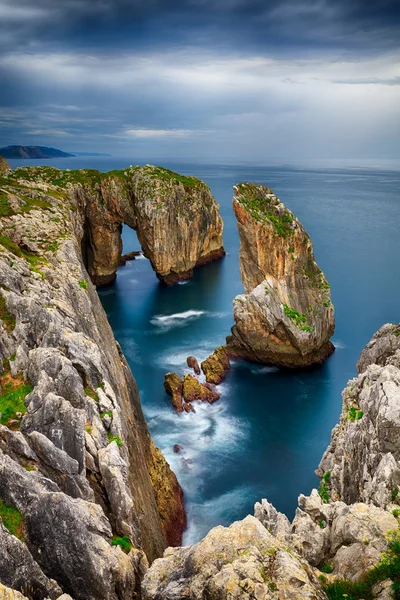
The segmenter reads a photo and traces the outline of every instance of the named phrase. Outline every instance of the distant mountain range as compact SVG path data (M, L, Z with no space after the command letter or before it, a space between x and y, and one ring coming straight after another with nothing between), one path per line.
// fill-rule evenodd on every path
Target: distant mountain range
M0 155L7 159L10 158L28 159L57 158L72 157L76 155L64 152L58 149L40 146L30 146L12 145L6 147L0 148Z

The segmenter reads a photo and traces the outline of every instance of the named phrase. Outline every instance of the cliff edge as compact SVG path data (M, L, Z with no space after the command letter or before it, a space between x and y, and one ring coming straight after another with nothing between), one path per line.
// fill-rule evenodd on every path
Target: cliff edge
M282 203L268 187L243 182L234 188L233 208L236 216L240 240L240 271L245 293L236 297L233 302L235 324L227 340L229 353L259 362L286 367L304 367L324 361L335 350L330 340L335 329L334 312L330 297L330 287L323 273L315 261L311 240L298 220Z
M0 582L34 599L55 598L67 592L75 599L129 599L140 596L140 581L148 563L161 555L167 544L180 543L185 517L180 486L159 450L154 447L141 409L137 386L120 348L115 340L98 297L85 268L81 252L86 220L85 206L76 201L74 191L41 181L24 179L20 174L6 170L0 179L0 551Z

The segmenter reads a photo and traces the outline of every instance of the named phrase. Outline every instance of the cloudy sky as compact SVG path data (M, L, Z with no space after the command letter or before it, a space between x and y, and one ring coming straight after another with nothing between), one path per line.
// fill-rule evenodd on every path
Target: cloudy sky
M133 0L0 0L0 145L17 144L49 145L66 150L107 152L123 156L152 156L262 160L269 158L400 158L400 0Z

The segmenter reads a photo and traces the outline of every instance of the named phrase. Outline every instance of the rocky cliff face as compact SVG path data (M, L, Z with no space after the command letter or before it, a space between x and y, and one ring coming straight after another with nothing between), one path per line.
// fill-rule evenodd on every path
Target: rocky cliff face
M242 356L255 361L289 367L302 367L322 362L334 349L330 339L334 331L334 312L330 297L330 287L315 260L311 241L303 227L290 211L283 205L269 188L246 183L234 187L233 209L236 215L240 240L240 270L245 293L234 298L234 314L235 324L227 341L231 354Z
M120 261L122 248L121 234L123 222L136 230L145 256L149 259L159 279L169 284L191 277L195 267L221 257L225 254L222 239L223 224L219 213L218 206L205 183L193 177L185 177L164 169L148 165L143 167L131 167L125 170L102 173L93 170L65 171L47 167L21 168L15 171L13 177L17 180L27 179L39 185L46 183L57 187L58 193L67 195L85 216L82 246L84 262L95 285L107 284L114 279Z
M361 599L391 600L400 598L400 494L399 463L400 441L399 433L400 397L400 325L384 325L362 352L358 365L359 376L349 383L343 394L343 409L340 422L333 431L332 441L321 462L318 473L321 478L319 491L313 490L309 497L301 495L294 519L291 523L266 500L255 504L255 514L233 524L228 528L218 527L214 529L199 543L189 547L168 549L162 558L155 561L144 577L142 589L145 600L283 600L301 600L305 598L318 600Z
M400 498L400 325L385 324L373 337L362 353L358 365L359 376L349 382L343 393L343 405L340 423L333 429L331 442L319 466L318 475L330 472L329 487L332 497L349 503L360 501L391 509L393 502Z
M136 383L110 328L100 302L82 261L81 247L85 232L85 206L79 203L82 187L60 186L24 178L31 169L3 176L0 183L0 582L34 599L57 598L64 592L76 599L129 599L140 596L140 580L148 562L161 555L167 543L179 543L185 520L180 487L164 458L152 443L141 409Z

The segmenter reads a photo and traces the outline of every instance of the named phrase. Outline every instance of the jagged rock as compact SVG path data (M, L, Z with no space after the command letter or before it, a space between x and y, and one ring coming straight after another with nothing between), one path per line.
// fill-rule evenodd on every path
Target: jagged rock
M1 156L0 157L0 174L2 174L7 173L7 172L12 170L9 164L5 158Z
M229 528L216 527L197 545L176 549L168 549L162 558L154 562L144 579L142 587L144 600L190 600L227 600L251 599L262 600L284 598L318 600L326 599L318 579L311 569L306 569L301 558L287 551L284 546L265 529L257 519L248 515L244 520L233 523Z
M206 377L207 383L218 385L226 378L226 373L230 368L230 362L226 352L225 348L221 346L216 349L210 356L201 363L201 367Z
M200 375L201 371L200 370L199 364L197 360L194 356L188 356L187 359L187 364L189 368L193 369L196 375Z
M29 592L30 595L57 599L62 593L62 589L54 580L48 579L29 551L27 545L9 533L2 523L0 518L0 581L7 586L24 593ZM2 597L0 587L0 598Z
M0 582L0 600L28 600L28 598L19 592L3 585Z
M184 411L187 412L196 412L192 404L190 403L184 402L183 405Z
M46 577L77 600L89 597L94 600L131 598L138 591L142 570L148 562L161 555L169 540L165 536L173 529L175 543L179 543L183 528L184 513L182 491L161 453L154 449L141 408L136 384L121 350L117 345L98 297L85 269L81 253L85 229L85 199L81 183L81 196L74 193L76 181L58 185L44 181L46 172L68 179L69 173L37 166L31 180L22 179L32 170L23 168L7 176L7 188L16 198L23 188L24 212L15 205L14 213L0 219L0 294L15 322L7 329L0 323L0 366L5 361L13 377L17 376L33 387L26 398L19 432L0 425L0 499L21 513L25 521L26 547ZM130 536L134 547L128 556L117 546L111 547L111 535L120 532ZM3 557L1 568L11 570L11 556ZM34 600L44 600L44 593Z
M276 510L274 506L265 499L263 499L260 504L257 502L254 507L254 515L271 534L279 539L285 540L290 533L290 523L287 517Z
M151 442L152 458L152 462L149 466L150 475L155 492L163 527L164 535L169 546L179 546L182 540L182 535L186 528L187 524L186 514L184 508L184 498L182 489L163 456L160 450Z
M333 430L331 442L322 459L317 472L320 477L326 472L330 473L328 484L333 499L341 499L348 503L358 502L372 502L378 506L390 508L391 504L399 499L400 481L400 446L398 441L400 433L400 369L391 363L398 350L398 339L396 326L386 324L372 339L363 352L359 362L359 369L365 367L365 371L349 382L342 395L343 404L340 422Z
M236 297L233 304L235 324L232 330L232 335L227 338L228 353L233 356L241 356L258 362L288 367L302 367L322 362L331 354L334 348L330 340L334 330L334 312L330 297L329 283L315 261L312 244L304 228L289 210L283 205L269 188L243 182L234 188L233 208L237 219L240 241L240 270L245 293Z
M165 375L164 384L165 389L168 394L172 397L172 404L177 411L178 412L183 412L182 400L183 392L183 382L177 374L170 372Z
M357 368L358 374L365 372L368 366L375 364L380 366L384 366L388 364L392 364L391 360L400 349L400 325L385 324L375 333L370 341L363 350L357 363ZM396 368L400 368L399 364Z
M123 266L129 261L135 260L137 256L139 256L143 253L140 251L131 251L121 256L119 264L119 266Z
M189 403L196 400L205 401L209 402L210 404L214 402L220 398L220 394L211 390L203 384L201 383L192 375L185 374L183 382L183 396L186 402Z

